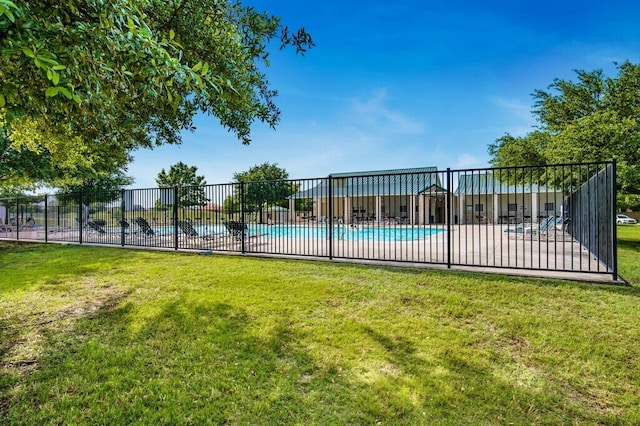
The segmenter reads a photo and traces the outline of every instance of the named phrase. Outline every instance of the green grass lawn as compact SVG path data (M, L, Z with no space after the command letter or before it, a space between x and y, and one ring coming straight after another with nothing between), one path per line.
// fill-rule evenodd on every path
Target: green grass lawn
M97 247L0 243L0 424L462 424L640 424L640 226L620 226L619 271L631 286L618 286L397 268L227 256L206 256Z

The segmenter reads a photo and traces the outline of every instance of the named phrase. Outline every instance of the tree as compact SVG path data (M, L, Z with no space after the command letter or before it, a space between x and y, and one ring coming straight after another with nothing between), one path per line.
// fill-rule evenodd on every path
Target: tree
M555 80L549 87L549 91L536 90L533 95L535 101L533 113L538 123L538 129L521 138L506 134L488 147L493 158L491 162L494 166L537 165L548 163L565 163L606 161L616 158L618 162L618 186L625 192L640 193L640 65L627 62L617 65L618 73L617 78L607 78L600 69L591 72L576 71L578 81Z
M116 170L111 173L105 173L95 176L90 179L86 179L77 184L68 184L61 187L60 194L71 194L72 199L78 202L82 201L85 205L94 202L99 202L106 203L118 199L121 195L120 191L125 187L132 184L134 180L119 170Z
M203 187L206 183L204 176L197 175L197 166L188 166L182 162L178 162L170 167L167 173L163 168L156 178L157 183L161 188L178 187L178 206L182 207L203 206L207 204L210 200L207 198Z
M129 153L136 148L148 148L167 143L180 143L182 130L193 130L192 119L197 112L215 117L244 143L250 143L250 126L256 119L275 127L279 119L279 111L274 102L275 93L262 69L269 65L268 48L273 39L279 39L281 47L290 45L302 53L314 44L304 29L292 33L278 18L230 0L70 0L62 2L39 0L0 0L0 127L4 132L4 146L0 154L0 175L13 177L0 183L5 186L22 181L53 183L82 180L90 174L124 167L130 159ZM16 155L27 151L35 153L46 174L24 173L31 159ZM78 160L83 176L76 176Z
M259 219L262 223L262 209L269 205L284 207L288 207L288 202L287 197L294 192L292 184L286 181L288 174L285 169L279 167L275 164L265 163L257 165L244 172L235 173L233 176L234 181L244 183L244 198L245 206L249 206L253 210L259 211L260 217Z

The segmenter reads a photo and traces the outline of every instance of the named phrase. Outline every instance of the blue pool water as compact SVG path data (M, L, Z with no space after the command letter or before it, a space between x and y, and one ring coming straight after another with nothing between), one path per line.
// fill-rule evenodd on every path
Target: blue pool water
M364 226L352 227L344 226L333 226L332 239L370 241L378 240L383 241L410 241L428 238L443 232L443 228L431 227L388 227ZM249 235L259 235L278 238L328 239L328 226L301 226L277 224L273 225L248 224ZM226 229L221 225L206 226L202 225L194 225L194 229L201 235L220 233L225 233ZM173 227L163 227L159 232L169 234L173 232Z

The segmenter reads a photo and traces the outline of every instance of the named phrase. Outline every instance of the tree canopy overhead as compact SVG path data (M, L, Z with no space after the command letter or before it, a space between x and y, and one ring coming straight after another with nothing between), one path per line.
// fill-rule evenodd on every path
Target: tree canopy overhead
M627 62L617 65L618 77L606 77L602 71L576 71L577 81L556 80L549 86L548 91L536 90L533 95L534 101L533 113L538 123L538 128L523 137L515 137L507 134L489 146L489 153L493 156L492 164L496 166L537 165L553 163L567 163L608 161L614 158L618 160L618 184L622 191L640 193L640 65Z
M250 125L257 120L276 126L280 113L273 100L276 95L263 70L269 64L268 49L275 38L282 47L290 45L302 53L314 44L304 29L293 32L281 24L279 18L232 0L68 0L57 2L42 0L0 0L0 128L0 171L5 178L1 184L44 181L42 173L24 173L34 169L32 155L16 155L26 152L37 154L38 170L46 170L49 180L73 177L86 178L87 174L107 168L111 171L126 166L134 149L181 142L180 131L193 129L192 119L197 112L214 117L244 143L250 143Z

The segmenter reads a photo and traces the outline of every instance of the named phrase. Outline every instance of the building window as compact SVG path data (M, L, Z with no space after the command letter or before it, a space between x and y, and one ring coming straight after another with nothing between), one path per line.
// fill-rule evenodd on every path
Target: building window
M554 211L555 209L555 203L551 202L552 203L545 203L544 208L545 211Z
M407 213L407 207L406 205L402 205L401 207L400 205L400 213Z
M515 203L509 203L508 206L508 211L511 212L517 212L518 208L517 204Z
M475 204L475 211L478 212L483 212L484 210L484 205L482 204Z

